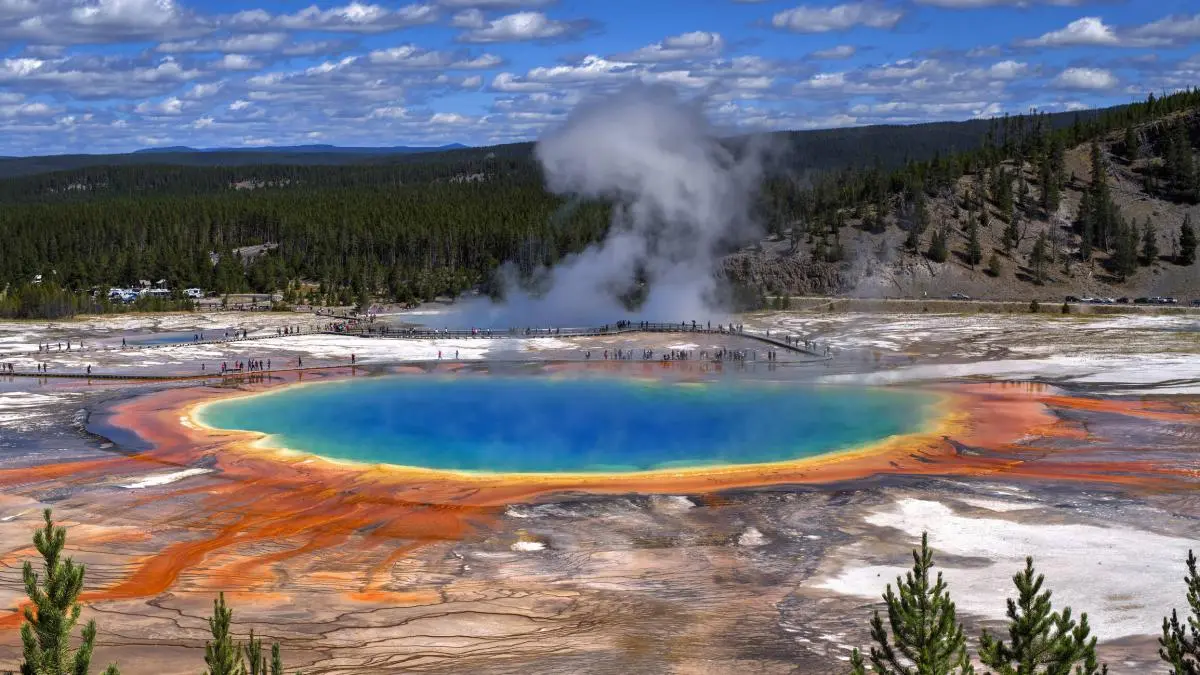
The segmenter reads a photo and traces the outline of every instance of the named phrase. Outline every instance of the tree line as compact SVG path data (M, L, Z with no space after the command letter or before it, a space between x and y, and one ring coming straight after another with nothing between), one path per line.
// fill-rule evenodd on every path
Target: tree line
M526 278L606 236L612 205L602 201L568 199L545 192L542 172L525 146L502 153L473 149L347 166L108 166L0 180L0 228L6 251L0 258L0 295L20 294L36 274L74 293L134 284L137 279L167 279L173 287L199 287L219 292L284 292L289 302L345 305L379 297L409 303L475 288L488 290L500 265L511 264ZM1105 156L1096 157L1103 138L1124 129L1120 161L1150 156L1163 159L1142 170L1146 190L1170 200L1193 201L1200 197L1200 174L1194 164L1196 115L1180 115L1200 108L1200 92L1193 90L1073 117L1038 113L970 123L983 140L977 147L897 163L895 155L916 148L927 154L939 129L872 130L854 156L864 158L875 152L876 164L819 171L795 158L774 163L759 188L754 207L758 219L774 234L790 233L795 248L806 237L814 259L837 263L846 257L838 234L851 225L879 233L894 225L906 232L904 247L917 254L930 227L935 228L924 253L939 262L949 258L949 224L931 222L929 200L953 196L962 177L971 177L972 188L954 206L966 222L966 261L998 275L1002 265L997 255L985 260L978 233L997 219L1004 223L1002 252L1011 259L1030 219L1057 211L1066 183L1064 149L1093 143L1093 174L1074 226L1081 253L1063 264L1090 260L1094 251L1103 252L1117 277L1125 278L1157 253L1152 223L1123 223L1107 188ZM1029 264L1040 282L1056 245L1042 240ZM1176 263L1192 264L1195 236L1173 238ZM844 144L868 132L830 131L824 144ZM241 257L242 248L271 243L269 251Z

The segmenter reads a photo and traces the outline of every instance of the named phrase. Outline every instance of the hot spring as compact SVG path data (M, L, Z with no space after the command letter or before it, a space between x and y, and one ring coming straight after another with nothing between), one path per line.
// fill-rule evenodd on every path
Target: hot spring
M853 448L897 435L920 431L933 417L938 397L924 392L727 380L687 383L616 378L464 375L456 376L382 376L291 387L207 404L196 411L197 420L208 427L265 433L265 444L340 460L470 472L523 473L629 472L671 468L780 462Z

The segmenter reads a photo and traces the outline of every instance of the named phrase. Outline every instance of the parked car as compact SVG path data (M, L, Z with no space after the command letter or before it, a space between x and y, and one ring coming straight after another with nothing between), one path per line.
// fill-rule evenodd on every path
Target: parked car
M1118 305L1119 304L1130 304L1130 298L1126 297L1122 297L1117 300Z
M956 293L949 297L954 300L970 300L971 298L965 294L961 293Z
M184 297L191 299L200 299L204 297L203 289L195 288L189 288L184 290Z
M1148 304L1152 301L1147 297L1140 297L1134 300L1134 304Z
M1065 296L1065 302L1070 303L1080 303L1080 298L1072 295Z

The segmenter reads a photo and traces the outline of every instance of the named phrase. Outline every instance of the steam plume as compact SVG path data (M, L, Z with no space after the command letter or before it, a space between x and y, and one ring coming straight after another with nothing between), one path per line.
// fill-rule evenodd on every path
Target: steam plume
M587 325L623 317L672 321L710 318L718 304L714 267L722 243L748 236L756 230L749 215L750 200L761 173L761 155L752 148L735 154L723 145L698 104L684 101L671 88L639 86L628 87L609 97L579 104L563 125L537 142L536 156L544 169L548 189L558 194L611 200L614 204L613 224L606 238L548 271L548 289L535 296L509 282L503 304L487 306L472 302L462 309L461 318L492 325ZM644 301L636 312L629 312L618 297L623 293L636 292L640 279L648 284Z

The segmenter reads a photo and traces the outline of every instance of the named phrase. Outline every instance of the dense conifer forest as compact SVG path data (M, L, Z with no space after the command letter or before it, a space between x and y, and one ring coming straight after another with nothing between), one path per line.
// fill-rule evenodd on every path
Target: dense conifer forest
M0 226L5 252L0 258L0 316L63 316L106 308L88 292L164 278L172 288L199 287L220 293L281 291L288 302L354 304L381 297L405 303L487 286L492 273L505 262L528 274L602 238L609 227L609 204L575 201L547 193L528 144L371 159L353 165L277 164L178 166L155 164L92 166L0 180ZM1017 233L1017 219L1056 209L1065 180L1063 152L1093 142L1095 167L1104 165L1098 143L1115 134L1123 135L1124 155L1160 157L1144 175L1146 193L1190 203L1200 196L1194 158L1200 92L1189 91L1084 115L1021 115L948 127L839 130L790 137L796 151L771 164L755 208L769 235L808 238L815 258L836 263L842 255L837 234L849 226L879 233L893 226L907 232L904 247L916 253L930 224L927 201L951 195L962 176L976 175L979 188L964 203L969 222L995 211ZM1120 276L1156 246L1135 223L1125 223L1112 202L1102 173L1095 176L1074 224L1081 258L1103 253ZM811 158L814 152L871 138L833 169ZM945 236L933 236L925 254L935 261L948 257ZM985 263L982 249L966 251L972 266ZM242 257L238 249L266 245L265 251ZM1036 167L1032 181L1013 167ZM1194 234L1184 255L1195 255ZM42 275L42 289L33 288L34 275ZM951 151L972 141L970 150Z

